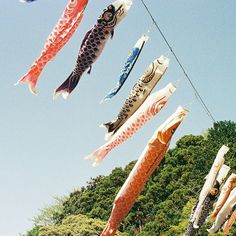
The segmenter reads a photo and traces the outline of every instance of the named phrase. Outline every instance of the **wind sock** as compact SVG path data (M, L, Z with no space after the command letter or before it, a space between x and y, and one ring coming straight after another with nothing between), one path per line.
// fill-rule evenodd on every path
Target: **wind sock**
M212 208L218 194L221 186L225 179L230 169L230 167L226 165L223 165L220 169L213 187L212 187L210 191L207 195L203 203L202 204L202 209L199 215L198 228L194 228L193 222L191 221L197 206L197 204L194 208L190 217L190 221L189 222L188 227L184 235L187 236L193 236L197 235L199 229L205 222L208 216L210 211Z
M40 75L46 64L56 56L56 55L69 40L75 31L83 17L83 13L87 5L88 0L70 0L57 24L49 36L45 44L40 56L33 64L30 69L28 73L23 76L16 84L21 83L28 83L30 91L34 94L36 94L36 87L37 81Z
M222 207L225 203L229 196L231 191L232 191L234 184L236 180L236 174L232 173L230 176L227 180L223 187L222 187L220 195L216 203L214 210L211 215L211 218L214 220Z
M144 187L150 176L161 162L170 144L171 138L175 131L182 122L184 118L188 113L186 109L179 107L175 113L166 120L156 131L148 143L138 160L116 197L114 201L112 210L111 215L105 228L101 236L114 236L119 225L128 213L134 204Z
M161 57L153 61L149 66L144 74L138 81L135 85L122 107L117 117L114 121L109 122L102 125L100 126L107 128L108 132L107 138L108 137L114 135L117 131L135 112L143 103L151 92L157 83L162 77L166 70L169 64L169 59L163 56L161 56Z
M215 222L212 227L207 231L210 233L215 233L219 231L220 229L224 224L230 217L235 209L234 209L236 205L236 188L235 188L231 191L230 195L225 203L219 212L216 218Z
M103 11L102 15L98 18L97 22L86 34L82 42L76 64L74 69L70 75L55 91L54 97L55 98L61 94L65 100L68 96L74 89L77 85L83 73L88 69L88 73L92 72L91 71L92 65L100 55L104 48L106 43L109 39L113 37L114 31L115 26L126 16L132 4L132 0L116 0Z
M98 165L112 149L119 145L128 139L136 133L144 124L158 113L164 106L167 102L170 97L176 89L171 82L163 89L150 95L148 98L139 109L122 127L111 139L99 148L94 152L84 159L95 159L94 166Z
M199 201L197 205L196 209L191 220L192 223L193 221L193 226L194 228L198 228L199 217L200 217L203 205L203 203L205 200L208 194L211 190L214 185L215 182L218 174L224 162L224 155L228 152L229 148L227 146L223 145L220 150L219 150L211 169L208 175L204 185L202 189L199 197Z
M234 211L230 217L226 222L224 225L223 230L224 233L227 234L228 234L233 225L236 220L236 210L234 210Z
M129 55L126 62L119 79L115 88L110 91L101 102L101 103L105 101L110 99L117 94L122 87L125 82L130 74L141 52L143 48L149 37L146 35L142 35L141 37L136 43Z

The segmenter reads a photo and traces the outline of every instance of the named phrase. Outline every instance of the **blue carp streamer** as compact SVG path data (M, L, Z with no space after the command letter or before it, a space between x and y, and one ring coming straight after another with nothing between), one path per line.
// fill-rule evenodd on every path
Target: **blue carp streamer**
M129 55L126 61L125 65L119 78L119 80L116 85L105 97L101 102L102 103L105 101L110 99L117 94L122 87L125 82L130 74L141 52L143 48L149 37L146 35L142 35L141 37L136 43Z

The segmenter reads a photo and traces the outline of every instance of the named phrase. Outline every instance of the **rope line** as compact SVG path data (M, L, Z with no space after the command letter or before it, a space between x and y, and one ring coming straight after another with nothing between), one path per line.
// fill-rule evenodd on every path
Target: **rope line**
M215 119L211 113L208 107L199 93L197 89L192 81L189 76L184 67L180 61L179 58L174 51L164 34L160 28L152 14L147 6L144 1L145 0L141 0L142 3L152 20L154 24L164 40L169 49L173 55L178 64L183 72L188 81L193 89L195 95L197 99L205 111L206 113L213 122L214 123L216 122Z

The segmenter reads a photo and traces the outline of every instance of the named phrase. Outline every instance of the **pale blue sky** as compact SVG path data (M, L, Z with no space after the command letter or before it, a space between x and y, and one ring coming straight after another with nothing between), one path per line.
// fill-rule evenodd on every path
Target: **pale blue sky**
M151 26L151 22L139 0L135 0L127 18L116 28L113 40L109 41L100 59L94 64L91 75L84 74L77 88L67 101L60 99L56 102L52 100L53 90L65 80L73 68L82 39L85 34L95 22L105 6L109 4L110 0L89 1L84 18L74 36L52 62L48 63L38 82L38 96L32 96L25 85L13 86L16 81L23 75L38 56L47 37L67 4L67 0L39 0L31 4L22 4L15 0L2 1L0 11L1 32L0 43L0 69L1 119L0 146L0 236L15 236L23 233L33 225L30 219L38 213L38 209L52 202L53 196L66 194L83 185L92 177L110 173L113 168L125 165L138 157L155 130L178 106L192 103L190 114L176 133L172 143L185 134L199 134L212 125L211 121L206 115L195 99L192 90L157 31L153 28L148 42L134 70L119 94L109 102L99 106L99 102L115 84L128 54L137 39ZM235 107L236 97L235 89L236 59L236 0L146 0L154 15L209 107L216 120L236 120L236 111ZM171 58L169 69L154 91L163 88L167 83L181 80L177 90L161 113L140 130L133 138L111 152L99 167L93 168L90 162L82 160L85 156L104 143L104 130L98 127L102 123L114 119L130 90L149 64L163 53Z

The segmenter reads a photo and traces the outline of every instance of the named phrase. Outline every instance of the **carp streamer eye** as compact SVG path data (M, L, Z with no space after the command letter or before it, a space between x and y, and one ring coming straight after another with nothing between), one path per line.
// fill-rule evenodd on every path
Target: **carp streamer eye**
M103 14L99 17L98 22L100 23L104 22L106 24L110 22L114 21L115 15L115 7L111 5L105 10L104 10Z
M105 12L103 17L104 21L109 21L113 19L113 14L110 12Z

